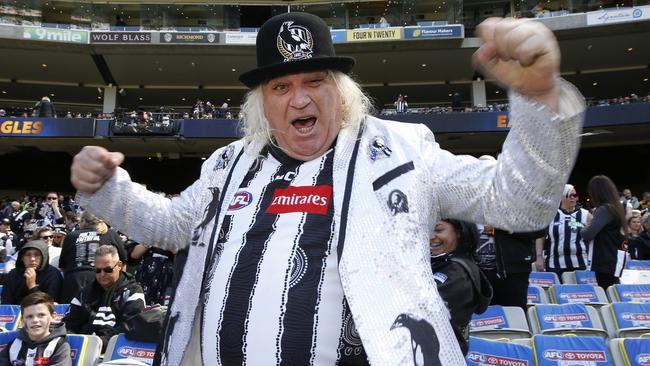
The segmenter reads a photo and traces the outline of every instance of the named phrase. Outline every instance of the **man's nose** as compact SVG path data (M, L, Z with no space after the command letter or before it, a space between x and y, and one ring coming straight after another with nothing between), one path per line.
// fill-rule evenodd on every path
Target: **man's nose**
M307 106L311 101L311 99L303 86L299 86L294 89L294 92L290 101L290 105L295 108L301 109Z

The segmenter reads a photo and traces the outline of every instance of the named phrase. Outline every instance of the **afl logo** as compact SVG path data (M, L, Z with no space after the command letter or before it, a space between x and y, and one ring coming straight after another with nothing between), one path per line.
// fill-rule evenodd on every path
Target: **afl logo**
M246 191L240 191L235 194L228 208L228 210L238 210L247 207L252 201L252 194Z

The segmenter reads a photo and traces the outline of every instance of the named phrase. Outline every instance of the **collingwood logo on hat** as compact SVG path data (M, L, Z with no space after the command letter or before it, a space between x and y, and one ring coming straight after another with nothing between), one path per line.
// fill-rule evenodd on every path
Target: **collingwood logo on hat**
M281 26L277 38L277 48L284 58L284 62L303 59L311 58L313 51L313 38L311 32L303 26L295 25L293 21L286 21Z

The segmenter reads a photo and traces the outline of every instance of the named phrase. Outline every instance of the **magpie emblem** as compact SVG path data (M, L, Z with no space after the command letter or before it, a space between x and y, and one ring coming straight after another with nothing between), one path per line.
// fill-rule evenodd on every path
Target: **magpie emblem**
M387 203L393 215L397 215L399 213L407 213L409 212L407 196L401 191L396 189L391 191L388 197L388 201Z
M422 319L412 314L402 313L394 321L390 328L391 331L398 328L406 328L410 333L413 358L414 365L419 366L441 366L439 355L440 346L434 329L432 325L424 319Z
M231 161L234 154L234 146L231 145L226 147L224 151L220 154L215 165L214 170L217 171L215 170L225 169L228 165L230 161Z
M387 145L383 137L381 136L375 136L369 146L369 150L370 158L373 162L380 158L391 157L392 151Z
M294 21L286 21L281 26L276 41L277 49L284 58L284 62L311 58L313 53L313 38L311 32L306 28L298 25L294 25Z

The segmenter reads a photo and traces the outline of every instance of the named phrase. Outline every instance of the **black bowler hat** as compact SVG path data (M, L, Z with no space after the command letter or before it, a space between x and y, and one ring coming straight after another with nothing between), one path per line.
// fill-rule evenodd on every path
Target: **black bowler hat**
M349 74L355 62L354 58L336 56L328 26L322 19L312 14L297 12L293 12L274 16L263 24L258 32L256 40L257 68L241 74L239 80L249 88L253 88L265 81L278 77L294 73L322 70L336 70Z

